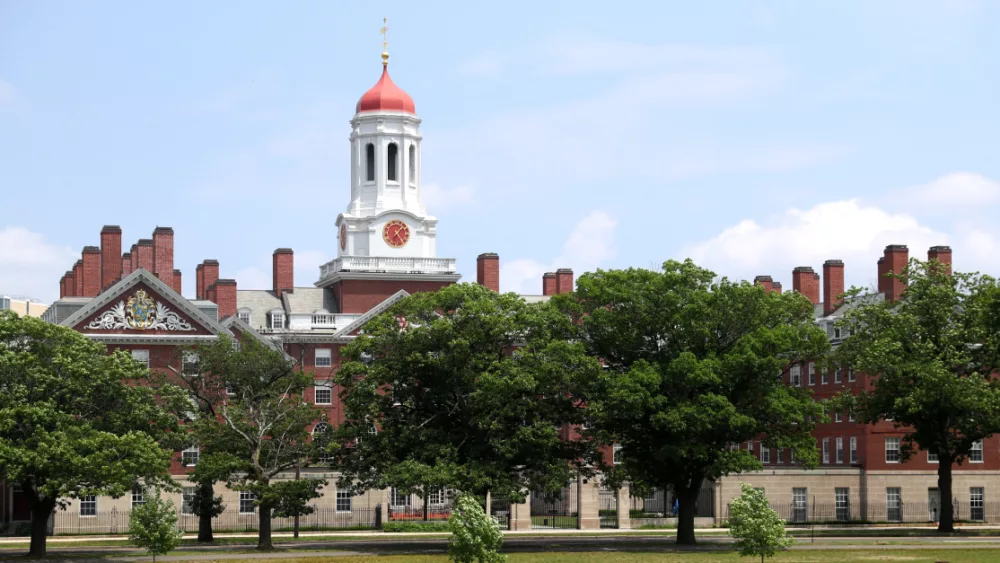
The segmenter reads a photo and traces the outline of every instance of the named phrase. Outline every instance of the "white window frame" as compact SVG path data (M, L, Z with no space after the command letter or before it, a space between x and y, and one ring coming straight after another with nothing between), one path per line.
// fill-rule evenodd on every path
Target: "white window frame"
M842 368L839 367L834 370L834 384L838 384L842 383Z
M427 497L427 504L432 507L436 506L439 507L446 504L447 496L447 491L443 488L436 488L429 491Z
M784 452L783 448L777 448L776 451L776 464L783 464L784 462Z
M802 387L801 376L801 367L799 364L795 364L790 366L789 373L789 385L795 387Z
M929 451L927 451L927 462L930 463L934 464L939 463L939 456Z
M838 340L842 338L842 332L841 327L839 327L835 326L834 328L833 326L833 338Z
M856 376L855 372L853 368L848 368L848 382L855 382L856 380Z
M194 377L199 375L200 373L199 357L197 352L189 350L185 350L182 354L181 367L182 374L187 377Z
M984 463L984 441L981 439L972 444L969 455L969 459L970 463Z
M237 314L238 318L246 324L252 327L251 320L252 322L252 310L245 308L238 310Z
M808 367L808 385L813 387L816 383L816 368L814 362L809 362Z
M835 440L835 462L838 464L844 464L844 450L843 437L837 437Z
M314 367L332 367L332 349L328 348L318 348L314 350Z
M269 328L273 330L285 328L285 320L286 316L283 309L275 309L270 312L269 317Z
M885 437L885 462L896 464L900 463L900 437Z
M850 450L849 459L851 464L857 464L857 437L850 437L849 442L849 446Z
M843 419L842 412L838 411L835 414L835 423L839 423L843 422Z
M829 383L829 372L827 369L823 369L821 373L821 379L820 383L821 385L825 385Z
M764 447L763 444L760 450L760 457L761 463L765 465L770 463L770 448Z
M150 366L150 349L131 349L131 356L133 360L144 365L144 367L149 368Z
M97 517L98 503L96 495L86 495L80 497L79 514L80 517L88 518Z
M181 515L194 515L193 508L194 497L197 495L197 487L182 487L181 510Z
M331 427L328 423L324 422L319 422L312 428L311 435L315 441L317 433L324 435L330 432ZM316 461L325 462L329 460L329 456L325 455L321 455Z
M181 462L184 467L195 467L200 459L200 445L192 445L181 451ZM189 463L192 459L194 463Z
M352 500L354 495L351 491L347 490L337 489L335 501L335 512L351 512L353 508Z
M822 438L822 464L830 464L830 447L829 438Z
M314 389L314 405L332 405L332 382L326 381L328 382L315 382ZM329 394L329 397L321 401L320 396L320 391L323 391Z
M254 493L246 491L241 491L239 494L239 514L255 514L257 506L253 503L256 499ZM250 511L246 510L247 506L250 506Z
M393 486L390 490L390 505L395 508L410 507L411 505L412 495L404 495Z
M140 505L145 504L145 490L139 483L135 483L133 487L131 495L131 508L134 509Z
M621 457L623 449L621 444L614 443L613 447L612 456L614 466L615 465L621 465L622 461Z

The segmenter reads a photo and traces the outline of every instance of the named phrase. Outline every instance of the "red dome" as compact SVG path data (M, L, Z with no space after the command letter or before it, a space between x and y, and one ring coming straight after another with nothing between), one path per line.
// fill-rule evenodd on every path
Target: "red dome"
M399 111L411 113L415 113L415 106L412 98L396 85L391 79L387 70L387 66L384 66L382 75L378 82L361 97L356 106L356 113L375 111Z

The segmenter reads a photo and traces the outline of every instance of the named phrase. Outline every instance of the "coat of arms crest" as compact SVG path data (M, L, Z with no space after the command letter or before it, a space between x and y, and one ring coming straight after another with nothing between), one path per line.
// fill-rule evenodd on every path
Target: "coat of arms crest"
M133 296L128 299L125 314L125 318L126 322L130 327L141 330L149 328L155 321L157 316L156 311L156 302L143 290L138 290Z

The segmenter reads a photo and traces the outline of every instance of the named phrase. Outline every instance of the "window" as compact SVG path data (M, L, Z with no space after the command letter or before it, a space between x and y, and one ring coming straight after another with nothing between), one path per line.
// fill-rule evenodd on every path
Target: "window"
M414 144L410 144L408 148L409 180L411 184L416 184L416 150Z
M838 340L842 338L842 332L841 327L834 327L833 332L833 338Z
M783 454L784 450L782 448L778 448L777 450L776 459L776 463L778 464L782 464L784 463L783 458Z
M828 370L824 369L821 374L821 384L825 385L828 384Z
M792 520L796 522L803 522L807 520L808 513L807 488L793 488L792 495Z
M328 347L323 349L315 349L315 367L332 367L332 351Z
M980 521L984 520L984 487L972 487L970 490L970 512L969 514L970 520L976 521Z
M848 368L848 381L850 382L854 382L856 381L856 377L855 372L853 368Z
M315 387L314 400L314 404L319 405L328 405L332 404L332 386L330 382L317 382Z
M836 519L839 521L845 521L849 520L850 513L849 496L849 488L843 487L835 488L835 501Z
M132 349L131 352L132 359L142 364L148 368L150 364L150 355L148 349Z
M191 377L199 375L200 371L198 353L191 351L184 351L182 357L182 374L185 376Z
M235 396L235 388L233 384L227 382L226 387L226 395L229 396Z
M131 495L131 506L133 509L140 505L145 504L144 493L144 489L139 483L135 483L133 487Z
M181 515L194 515L193 507L194 501L197 494L197 487L183 487L182 492L182 500Z
M617 465L622 463L622 446L619 444L614 444L613 449L613 464Z
M928 451L927 454L927 459L928 463L939 463L939 461L938 454Z
M830 464L830 449L829 438L822 438L822 464Z
M837 423L841 423L843 420L842 413L840 412L836 412L835 415L835 422Z
M841 368L837 368L834 372L834 384L838 384L842 382L842 372Z
M239 514L253 514L256 510L255 502L256 498L253 492L240 491L239 500Z
M848 421L851 422L855 422L856 419L854 414L853 412L849 412L848 415Z
M441 488L437 488L429 491L428 494L428 504L431 506L441 506L445 504L447 498L445 489Z
M789 463L792 464L796 464L796 459L795 450L790 448L789 453Z
M192 445L182 451L181 459L182 463L185 467L192 467L197 465L200 455L200 447L197 445Z
M857 464L857 441L856 437L850 437L850 464Z
M816 372L815 363L811 362L808 365L808 385L812 386L816 384Z
M352 509L352 499L353 495L351 491L347 491L338 489L336 492L336 503L335 508L337 512L350 512Z
M251 311L246 309L238 311L238 317L240 320L248 325L251 325Z
M404 494L400 491L393 487L390 492L390 504L395 507L409 507L411 503L411 498L409 494Z
M842 437L837 437L835 440L835 459L837 464L842 464L844 461L844 446Z
M979 440L973 443L969 455L969 461L973 463L983 463L983 449L984 445L983 440Z
M801 382L800 365L794 365L790 367L789 384L796 387L801 386Z
M80 511L79 515L82 517L89 517L96 516L97 512L97 503L96 496L92 495L88 495L80 498Z
M322 450L319 453L316 461L325 462L329 460L329 456L325 449L328 443L330 427L326 422L319 422L314 427L312 431L312 436L316 446Z
M900 439L897 437L885 437L885 459L887 463L900 463Z
M765 447L761 446L760 453L761 464L770 464L770 448Z
M886 488L886 508L887 512L886 517L889 522L899 522L902 520L901 513L901 488L896 487Z
M752 454L754 450L754 446L752 441L748 441L747 444L747 450Z
M285 316L282 311L272 311L270 315L271 321L270 329L280 329L284 328L284 320Z
M371 143L366 144L366 181L371 182L375 182L375 146Z
M387 148L387 181L398 181L397 172L398 151L398 147L396 143L390 143Z

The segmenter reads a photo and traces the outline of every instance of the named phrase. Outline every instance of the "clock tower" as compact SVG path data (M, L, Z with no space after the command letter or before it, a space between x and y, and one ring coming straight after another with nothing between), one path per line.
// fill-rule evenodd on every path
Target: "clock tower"
M420 119L416 114L413 99L393 82L388 71L388 52L382 52L382 77L358 101L351 123L350 143L351 159L350 200L345 211L338 215L335 223L338 253L336 259L322 266L317 287L329 286L341 279L363 276L368 279L436 279L453 283L459 279L454 259L438 258L436 254L437 219L428 213L421 200L421 148Z

